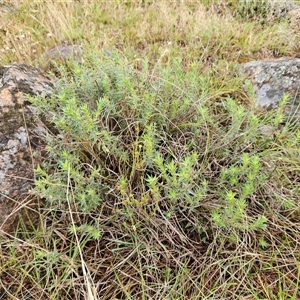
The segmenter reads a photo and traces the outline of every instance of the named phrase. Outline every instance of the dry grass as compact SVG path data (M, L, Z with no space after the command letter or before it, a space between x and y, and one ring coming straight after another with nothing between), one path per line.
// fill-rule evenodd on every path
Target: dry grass
M0 299L222 299L300 299L299 282L300 278L299 259L299 156L299 131L293 127L279 130L275 140L264 142L258 139L249 146L243 139L237 139L233 131L224 132L231 122L221 100L230 95L265 122L271 122L251 105L252 101L243 88L237 64L254 59L268 59L299 54L299 38L287 20L279 20L265 24L244 18L237 13L232 1L134 1L126 3L122 1L53 1L39 2L14 0L6 3L6 8L0 7L0 63L24 62L30 64L43 65L41 57L45 50L64 43L81 44L87 52L100 57L106 51L110 53L116 50L137 73L149 75L149 88L161 77L161 69L170 67L179 58L187 73L194 68L197 78L203 75L203 81L198 80L200 96L208 103L212 120L201 126L204 141L195 139L195 143L203 143L206 153L202 165L204 177L212 182L213 188L197 213L177 212L164 197L155 215L140 207L121 205L123 201L103 201L94 213L84 213L74 204L76 195L68 194L68 206L57 203L41 208L39 225L25 226L21 224L15 236L1 235L0 260ZM220 206L217 188L223 184L217 182L222 168L235 161L246 146L255 154L259 154L268 179L250 200L249 218L262 214L268 218L267 230L225 230L215 225L209 212ZM132 111L124 109L129 130L124 132L128 149L138 141L136 123ZM184 156L190 136L182 134L179 140L170 140L164 151ZM110 165L108 179L114 187L120 178L114 176L117 165ZM84 164L91 164L100 158L90 152L92 159ZM168 80L176 82L176 74L170 73ZM187 93L189 80L185 78L186 90L181 93ZM175 214L165 215L166 207ZM223 151L227 151L234 157L227 158ZM145 59L150 63L145 71ZM179 129L182 133L188 121ZM135 183L140 184L134 175ZM174 84L174 90L180 87Z
M65 41L72 43L80 43L97 53L108 50L117 48L130 59L139 59L147 55L150 61L156 62L159 58L167 62L175 56L190 60L198 59L213 64L218 64L223 60L236 62L254 59L270 58L274 56L291 56L299 51L294 35L287 22L276 23L265 27L254 23L250 24L232 16L228 8L224 5L216 5L210 8L205 8L201 1L151 2L147 5L137 1L126 5L117 1L96 3L92 1L78 1L58 2L54 1L40 2L24 1L23 6L17 0L14 4L17 9L8 14L2 12L1 26L2 34L2 62L6 64L13 61L31 63L44 52L46 48L52 47Z

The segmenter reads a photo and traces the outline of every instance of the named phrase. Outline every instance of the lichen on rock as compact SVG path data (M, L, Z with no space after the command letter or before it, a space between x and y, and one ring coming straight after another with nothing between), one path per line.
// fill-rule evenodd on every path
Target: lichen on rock
M289 100L285 108L286 115L299 120L300 114L300 59L294 58L289 58L287 59L268 60L260 61L253 61L243 64L242 67L243 71L248 75L248 79L252 82L256 95L258 105L272 108L276 108L285 94L289 94Z
M13 64L8 66L0 66L0 230L7 232L11 232L14 228L18 216L25 212L25 208L33 201L28 201L28 192L32 185L34 177L34 168L38 162L38 158L33 158L32 151L43 148L45 142L43 138L44 133L41 126L35 118L29 103L26 99L26 95L38 95L46 97L51 95L54 85L54 80L36 68L22 64Z

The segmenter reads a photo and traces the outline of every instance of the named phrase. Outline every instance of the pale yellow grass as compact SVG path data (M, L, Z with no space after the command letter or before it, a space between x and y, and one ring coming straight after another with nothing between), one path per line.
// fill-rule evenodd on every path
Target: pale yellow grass
M121 1L108 1L104 2L94 1L53 1L35 2L27 0L10 2L16 9L10 12L1 9L0 34L0 64L15 62L34 63L46 49L65 42L73 44L81 44L89 51L100 54L104 50L117 49L130 59L137 59L147 56L151 60L157 60L164 53L164 63L178 56L187 60L191 59L206 62L209 66L218 64L223 60L240 62L255 59L272 57L276 55L283 56L291 56L297 52L297 42L287 22L263 28L254 23L250 24L243 22L232 15L225 5L215 6L209 9L204 5L204 1L178 1L174 2L159 1L148 4L138 1L126 5Z

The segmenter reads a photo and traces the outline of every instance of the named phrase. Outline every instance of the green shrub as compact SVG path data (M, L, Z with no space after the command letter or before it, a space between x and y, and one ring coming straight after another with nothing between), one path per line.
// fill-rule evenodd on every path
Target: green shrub
M67 200L66 193L72 194L74 198L73 206L81 212L96 212L102 201L113 201L121 205L143 207L150 213L155 213L159 207L165 215L170 216L179 212L199 214L198 209L206 202L208 187L216 184L205 177L205 170L211 163L211 155L226 162L225 169L221 168L215 173L221 176L217 194L228 199L233 197L232 183L239 185L240 203L237 199L234 204L241 207L241 219L246 213L246 198L257 190L253 181L259 174L259 159L257 155L251 158L247 153L242 155L243 166L226 168L241 159L237 153L231 157L227 156L242 145L255 141L255 132L257 125L253 123L254 115L245 112L244 108L231 99L224 100L224 120L217 120L211 108L201 96L201 77L197 78L195 69L190 68L189 72L184 73L179 61L174 66L158 69L158 76L152 77L142 72L138 72L115 56L98 61L90 61L91 66L74 65L70 71L62 70L63 77L57 84L58 90L51 99L37 99L33 101L57 128L61 134L50 137L47 149L50 160L36 170L40 177L35 184L39 191L50 203L58 203L63 206ZM210 132L223 134L227 141L211 136ZM247 138L240 134L245 125L249 125ZM215 146L216 141L219 145L226 142L227 150ZM224 212L233 208L229 205L219 209ZM240 183L240 176L245 179ZM224 216L222 222L227 222Z
M281 126L276 116L281 116L282 106L278 111L262 114L251 105L240 104L227 93L217 91L216 95L210 94L211 79L209 74L199 74L197 63L183 67L180 60L166 66L156 65L152 70L146 61L142 63L142 69L138 70L114 52L107 56L87 59L85 65L76 64L60 70L61 78L57 84L57 90L51 99L36 98L32 100L38 111L56 127L58 134L48 136L47 152L49 158L36 170L37 176L35 192L46 200L46 205L59 214L67 209L72 216L72 224L68 224L70 236L75 233L81 237L82 247L94 240L103 241L111 259L114 280L118 282L125 298L135 297L122 286L128 277L118 269L126 263L130 274L139 272L141 282L135 282L147 297L155 297L152 289L158 282L163 283L167 279L173 290L165 293L173 299L180 299L178 292L181 288L180 273L186 280L186 284L197 289L199 282L212 270L204 266L213 256L222 272L228 267L226 257L219 266L219 253L231 249L247 249L250 235L261 251L268 248L270 240L267 215L271 209L278 209L295 201L281 194L278 178L283 175L280 171L282 146L286 141L281 139L283 132L290 144L285 163L292 165L299 142L299 135L294 128ZM273 126L277 136L263 136L260 131L262 125ZM274 188L270 194L270 178L275 178ZM228 272L236 272L233 261ZM159 264L160 259L166 261L166 268ZM209 286L210 291L218 291L217 286ZM187 280L192 272L196 281ZM292 184L290 178L285 176L286 184ZM200 260L199 247L204 249ZM239 264L248 264L243 259ZM174 266L174 255L178 257ZM193 292L187 294L192 299Z
M206 205L205 199L209 198L208 189L216 184L205 176L205 171L211 164L211 155L226 162L226 166L216 171L216 177L221 176L216 193L225 198L232 198L232 185L234 180L241 197L240 201L231 199L242 210L238 219L246 217L246 198L258 189L253 181L259 174L259 156L250 157L246 153L242 155L243 165L234 172L234 167L226 169L227 165L235 164L241 159L237 153L231 157L227 155L238 149L232 149L254 141L253 132L258 125L253 123L254 115L245 112L243 107L230 98L222 101L224 109L224 120L216 120L212 105L208 105L202 95L206 91L199 89L204 77L197 77L196 69L192 66L188 72L184 72L179 61L170 67L157 68L158 75L152 77L143 72L138 72L115 56L116 57L103 58L103 62L90 60L90 66L74 65L69 74L62 70L63 76L58 83L58 90L51 99L35 99L34 104L40 107L60 132L59 136L49 137L48 151L50 160L36 170L40 178L35 182L40 193L51 203L67 204L66 192L74 196L73 206L78 210L84 212L96 212L103 201L113 201L123 207L142 207L152 214L159 210L169 217L179 214L201 214L199 208ZM224 216L234 207L225 205L213 218L217 223L230 226L231 222ZM243 127L250 123L248 136L239 136ZM227 149L215 148L214 143L227 143ZM227 140L217 138L210 133L221 133ZM239 177L245 178L241 184ZM217 221L223 213L222 221Z

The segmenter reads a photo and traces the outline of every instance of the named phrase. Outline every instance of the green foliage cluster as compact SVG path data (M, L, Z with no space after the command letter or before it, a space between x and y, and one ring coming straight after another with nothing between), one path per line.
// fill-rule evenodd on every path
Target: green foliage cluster
M206 283L201 291L201 282L212 269L204 267L208 261L218 265L221 272L237 272L249 264L247 257L241 258L238 265L218 255L233 248L236 256L241 251L248 252L248 244L262 255L272 247L281 248L281 242L272 240L272 232L278 231L282 222L280 212L278 221L269 220L271 210L279 211L296 207L295 198L284 195L281 183L294 189L293 182L297 168L295 164L299 146L299 130L291 123L285 123L283 111L288 97L285 97L277 110L263 113L251 103L241 103L225 90L212 89L216 94L210 94L210 87L216 84L209 73L199 73L197 63L185 64L180 60L165 64L157 64L151 67L145 59L138 68L116 52L111 52L101 57L88 56L84 65L74 64L57 68L61 75L56 90L50 100L40 97L31 99L39 114L56 128L56 134L49 134L47 146L48 159L36 169L37 177L34 193L45 199L45 204L51 211L53 220L60 219L62 212L67 211L68 239L72 245L68 251L73 260L79 259L80 251L93 243L99 243L101 249L108 251L112 270L108 282L114 277L120 287L123 298L129 299L136 296L123 285L129 276L118 268L126 264L130 273L139 273L141 282L136 282L134 290L142 291L144 297L162 298L154 290L154 286L168 280L171 290L165 293L173 299L180 299L193 294L187 291L195 289L195 294L218 293L220 286ZM261 129L265 126L272 128L273 134L265 135ZM282 163L292 171L288 176L282 174ZM247 82L245 88L251 97L253 91ZM174 255L179 257L174 267L171 263ZM167 267L161 267L160 259L166 261ZM254 260L250 270L258 267ZM200 257L198 245L204 249ZM189 276L196 276L193 282L188 280ZM190 286L185 292L181 289L186 285ZM71 272L66 270L66 280ZM284 243L294 239L290 237Z
M250 81L244 81L238 64L252 60L269 59L279 56L292 57L299 53L298 33L288 20L287 11L300 1L247 0L143 1L50 1L44 2L11 0L17 9L8 13L1 12L1 62L7 64L17 61L41 66L45 50L66 43L82 45L86 52L80 64L58 62L50 67L58 78L56 91L51 99L31 98L42 121L49 125L45 161L36 170L35 193L39 199L38 211L39 221L20 225L14 236L1 235L0 260L0 295L10 299L181 299L300 299L299 286L300 279L299 258L300 141L299 118L287 115L289 96L284 96L277 110L265 111L255 106L256 96Z
M95 213L102 203L111 201L119 206L122 219L130 210L130 216L137 214L141 208L149 216L163 215L169 218L182 216L188 222L188 216L192 215L199 220L193 227L205 226L200 222L203 215L210 216L216 226L249 229L264 228L266 217L259 216L251 223L243 224L249 214L247 201L265 181L259 156L241 152L242 147L253 145L259 137L257 133L259 121L257 115L245 111L242 105L230 98L226 98L212 106L206 103L201 88L203 81L209 79L198 75L194 64L187 73L183 71L180 61L171 66L157 67L155 76L149 76L148 65L145 61L143 71L136 71L113 52L109 57L104 57L102 61L92 58L87 66L74 65L71 69L61 70L63 77L58 83L57 93L50 99L37 98L32 101L60 132L58 136L50 136L47 148L50 159L37 169L38 179L35 184L39 194L51 204L66 205L72 194L72 210L88 213ZM219 166L213 179L206 175L206 170L210 168L215 160L223 161L223 166ZM219 198L217 209L209 208L208 204L215 197ZM223 110L224 119L215 114L214 109ZM211 137L209 132L215 131L216 135Z

